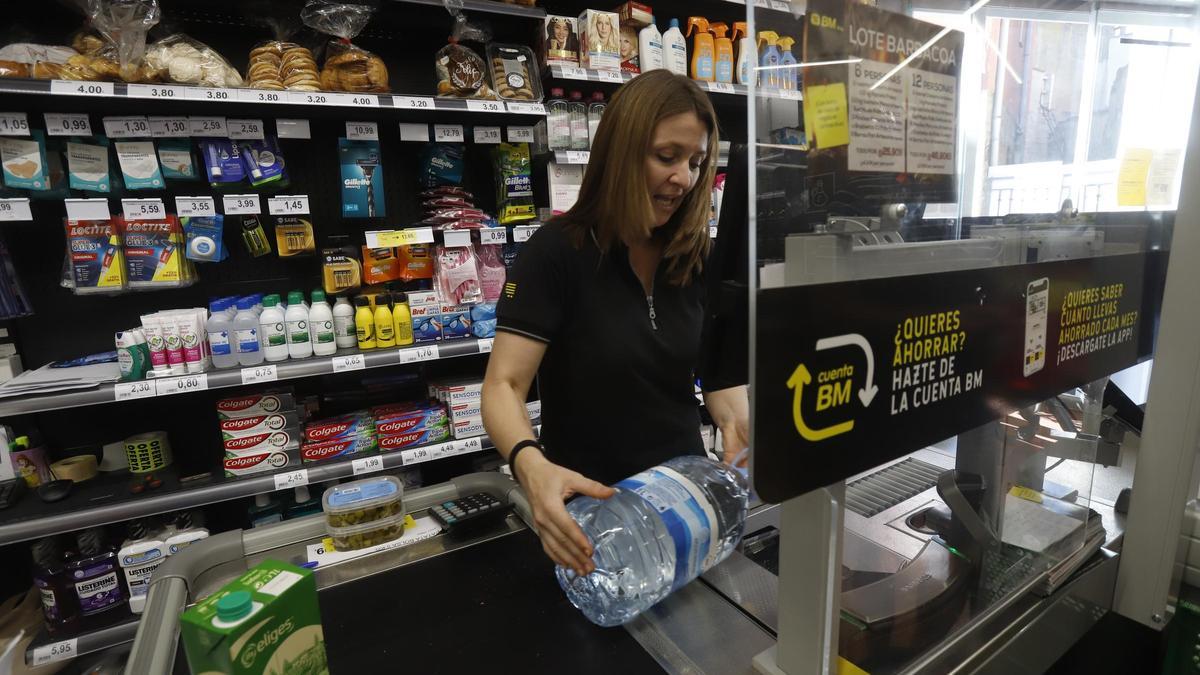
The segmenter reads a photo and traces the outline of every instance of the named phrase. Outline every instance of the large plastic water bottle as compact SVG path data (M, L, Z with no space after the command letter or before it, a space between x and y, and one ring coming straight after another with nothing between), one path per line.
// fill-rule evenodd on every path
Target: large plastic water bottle
M583 496L570 502L566 508L592 543L595 571L581 578L568 568L558 567L555 573L570 602L599 626L613 626L625 623L729 556L742 537L747 510L749 489L745 477L725 465L702 456L678 457L613 485L618 493L605 501Z

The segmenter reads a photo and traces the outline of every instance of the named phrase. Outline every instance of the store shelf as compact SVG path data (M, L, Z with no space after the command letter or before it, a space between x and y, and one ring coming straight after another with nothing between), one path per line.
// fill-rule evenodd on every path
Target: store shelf
M753 4L756 8L763 9L769 9L790 14L797 17L805 12L805 3L796 2L796 8L793 13L792 3L784 0L754 0ZM745 5L748 3L744 0L724 0L731 4Z
M182 101L215 104L235 103L268 106L294 106L369 109L391 109L423 112L438 111L474 112L488 114L545 115L541 104L495 101L482 101L435 97L426 95L384 94L358 94L331 92L276 91L246 88L226 89L164 84L146 85L120 83L17 79L0 79L0 93L27 94L90 98Z
M556 150L552 152L554 162L558 164L577 165L586 165L590 160L590 151L568 150ZM719 146L718 167L728 166L728 156L730 145L730 141L720 141Z
M546 10L536 7L484 0L458 0L454 4L468 12L474 12L487 13L536 19L542 19L547 15ZM403 3L435 6L442 7L447 5L446 0L397 0Z
M27 646L24 657L26 666L35 667L94 653L116 646L132 642L136 635L140 615L134 615L112 625L84 632L72 637L51 637L43 627Z
M218 477L182 484L170 469L155 474L165 483L159 489L132 495L127 488L131 481L127 471L98 477L76 486L71 495L59 502L42 503L32 490L15 505L0 512L0 546L45 536L119 522L297 487L374 472L402 468L449 457L471 454L495 448L486 435L379 453L369 453L288 467L284 470L235 478Z
M179 378L173 377L127 383L106 384L94 389L68 391L36 396L25 396L0 399L0 417L172 395L201 390L225 388L391 366L487 353L491 351L491 339L466 338L404 347L361 351L355 349L339 350L336 355L263 364L254 367L225 369Z
M552 65L548 68L549 76L553 79L588 81L618 84L632 80L638 74L625 72L601 71L570 66ZM696 84L706 91L716 94L740 96L747 96L749 92L747 85L696 81ZM756 94L762 97L801 101L803 96L800 91L786 91L775 88L759 87Z

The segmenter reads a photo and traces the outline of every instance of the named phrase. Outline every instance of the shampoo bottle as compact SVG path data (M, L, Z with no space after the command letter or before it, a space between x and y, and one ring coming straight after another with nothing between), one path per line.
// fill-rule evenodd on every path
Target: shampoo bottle
M747 35L746 21L733 22L733 39L737 44L736 71L737 84L749 85L755 73L754 69L758 60L756 47L753 38Z
M691 78L700 81L714 81L714 43L713 36L709 31L709 25L706 18L693 16L688 18L688 29L687 36L694 36L692 48L691 67Z
M716 22L711 24L710 29L714 37L714 81L721 83L733 83L734 56L732 41L727 35L728 27L725 23Z
M664 63L667 69L676 74L687 75L687 65L686 40L679 28L678 19L671 19L668 30L663 35Z
M780 59L780 66L791 66L779 70L778 82L781 89L786 90L794 91L798 90L799 78L799 70L795 65L797 61L791 50L791 48L795 41L792 37L784 36L779 38L777 43L782 52Z
M664 58L663 37L655 25L654 18L651 16L650 23L639 32L639 64L642 74L650 70L664 68Z
M763 70L759 82L760 86L774 88L779 88L779 66L781 57L777 47L778 34L772 31L760 31L758 35L761 52L759 65L768 69ZM765 49L761 46L765 42Z

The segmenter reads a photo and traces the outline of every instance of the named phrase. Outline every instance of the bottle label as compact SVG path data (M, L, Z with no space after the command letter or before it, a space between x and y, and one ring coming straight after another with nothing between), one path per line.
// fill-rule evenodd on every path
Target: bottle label
M352 317L334 317L334 331L336 337L349 337L355 335L354 323Z
M232 351L229 339L229 333L225 331L208 332L208 339L212 355L230 355Z
M281 322L263 323L260 327L264 336L264 344L269 347L286 346L287 342L285 334L285 325Z
M238 353L252 353L259 351L259 343L258 334L256 330L252 328L237 330L235 335L237 342ZM214 347L214 354L218 352Z
M287 321L287 342L292 344L309 343L309 335L308 322L305 320L296 320L294 321Z
M165 561L165 558L161 557L150 563L137 566L124 568L127 583L131 597L143 596L147 595L153 571Z
M107 609L123 601L124 597L121 591L119 580L114 570L100 576L75 583L74 587L79 600L82 615L93 614Z
M671 591L678 590L714 564L719 553L718 533L713 531L719 522L707 498L695 483L675 470L665 466L658 466L617 483L616 488L631 491L643 498L660 515L675 545L675 574Z
M332 321L322 321L313 324L315 333L314 338L315 343L320 344L333 343L335 340L335 335L334 326Z

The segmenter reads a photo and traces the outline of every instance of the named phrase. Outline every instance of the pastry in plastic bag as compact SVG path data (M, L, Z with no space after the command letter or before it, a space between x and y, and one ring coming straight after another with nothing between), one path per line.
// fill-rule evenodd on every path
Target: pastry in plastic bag
M143 64L147 32L159 22L160 12L157 0L86 0L86 11L91 25L105 41L112 44L112 50L88 37L81 38L80 51L93 55L100 54L118 64L119 77L127 81L145 81L146 75ZM98 46L99 52L90 51Z
M14 61L0 60L0 77L11 78L26 78L30 77L30 69L28 65L24 63Z
M336 91L385 93L389 91L387 68L379 57L352 44L350 40L359 34L369 21L373 8L365 5L330 2L326 0L309 0L301 12L301 18L306 25L320 32L338 37L328 45L325 61L319 75L320 87L325 90Z
M447 45L441 48L435 56L435 70L438 78L437 95L444 97L487 99L495 99L495 94L489 85L488 72L485 61L473 50L461 42L468 41L487 42L490 36L482 29L468 22L464 16L460 14L455 16L455 22Z
M295 43L275 40L258 44L250 53L247 74L248 86L261 89L276 90L318 91L320 87L319 75L315 59L310 50Z
M222 56L208 46L182 34L174 34L156 42L146 50L145 61L161 80L183 84L213 87L242 87L243 83L241 76Z

